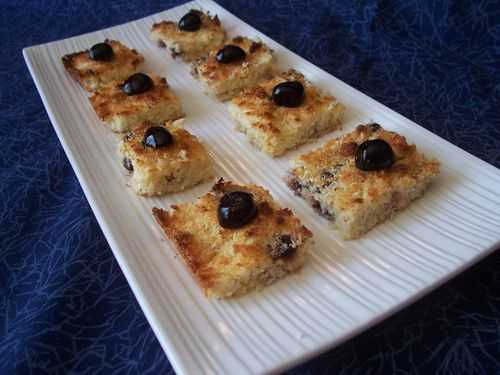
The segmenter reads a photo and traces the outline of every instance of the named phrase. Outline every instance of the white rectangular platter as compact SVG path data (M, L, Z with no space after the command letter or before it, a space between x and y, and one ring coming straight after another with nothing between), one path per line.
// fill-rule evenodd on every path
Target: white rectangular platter
M500 236L500 174L497 169L470 155L340 81L273 41L210 0L200 0L123 25L64 40L25 49L24 56L52 123L104 233L135 295L177 374L257 374L283 371L342 342L400 309L466 268L498 247ZM105 38L117 39L145 55L146 64L142 71L164 75L179 97L187 115L186 127L206 143L215 162L217 174L231 180L256 183L266 187L281 204L291 208L315 235L315 248L303 270L259 292L228 301L207 300L152 218L151 208L189 201L209 190L208 183L185 192L160 198L143 198L135 196L127 186L127 176L116 153L117 137L99 122L88 101L86 92L77 85L63 69L60 58L65 54L85 49ZM242 134L235 131L225 104L216 102L203 94L199 83L190 76L188 64L172 59L164 49L160 49L147 37L151 25L164 19L177 20L192 7L204 9L218 15L230 36L242 35L260 38L274 50L281 69L292 67L304 73L308 79L337 96L348 107L344 129L276 159L272 159L251 146ZM389 221L375 228L360 240L342 241L325 219L321 218L301 199L294 196L283 181L291 158L351 129L358 124L371 120L401 133L422 150L442 161L442 174L424 197Z

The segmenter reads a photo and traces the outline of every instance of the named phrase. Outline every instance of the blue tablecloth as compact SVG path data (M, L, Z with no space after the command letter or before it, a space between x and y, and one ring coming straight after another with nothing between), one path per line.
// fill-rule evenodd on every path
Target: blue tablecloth
M156 374L173 372L113 256L55 134L22 58L22 47L77 35L143 17L176 5L179 1L144 2L136 1L66 1L62 0L4 1L0 2L0 297L0 373L42 374ZM244 1L227 0L219 2L242 19L322 68L437 134L495 166L500 167L500 5L485 1L426 1L422 0L338 1ZM500 374L500 254L493 254L466 272L400 313L341 346L291 371L298 374Z

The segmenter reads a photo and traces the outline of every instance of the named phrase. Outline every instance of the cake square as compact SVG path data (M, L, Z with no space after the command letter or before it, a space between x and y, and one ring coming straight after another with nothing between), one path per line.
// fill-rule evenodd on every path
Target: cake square
M207 12L192 9L177 23L170 21L163 21L152 25L150 36L152 40L156 41L161 48L168 48L174 58L180 56L184 61L189 62L203 57L209 53L209 51L222 45L225 39L225 32L218 17L212 16Z
M294 70L289 70L244 91L232 99L228 109L236 125L236 129L246 134L252 144L272 156L278 156L325 133L340 128L341 124L341 118L346 108L335 97L324 93L304 78L302 74ZM272 95L275 87L281 86L285 83L296 83L298 81L303 87L299 89L303 96L298 102L290 103L293 107L282 105L280 101L275 102Z
M298 195L303 197L321 214L333 222L344 239L356 239L379 223L393 216L395 212L408 206L410 202L422 195L431 182L439 173L440 163L418 152L416 146L408 144L404 137L394 132L384 130L379 124L359 125L355 130L339 138L327 142L324 146L296 158L289 175L288 185ZM386 157L388 144L392 150L392 158ZM370 169L378 166L379 169Z
M175 245L177 250L203 290L208 297L225 298L243 295L251 290L261 288L300 268L304 263L312 241L312 234L289 209L280 207L273 199L268 191L256 185L240 185L220 179L213 187L211 191L192 203L173 205L169 211L153 207L153 215L167 236ZM235 192L251 194L257 212L251 221L238 228L226 228L221 225L218 210L224 197Z
M123 91L124 83L128 80L122 81L115 81L104 86L92 95L89 100L97 115L101 120L110 126L113 132L126 132L145 121L149 121L155 123L162 123L168 120L175 120L180 118L184 115L179 101L170 88L166 79L156 76L150 76L152 83L150 89L144 92L133 95L128 95Z
M222 101L229 100L242 90L255 84L271 75L273 68L273 62L274 60L272 51L262 43L245 37L238 36L227 42L224 47L211 50L209 54L206 58L198 60L192 64L192 75L201 81L204 86L205 93L213 97Z
M89 56L90 50L65 55L62 59L63 64L68 73L88 91L92 92L97 90L104 85L112 81L124 79L136 72L140 65L143 63L144 59L135 49L130 49L118 41L107 39L103 42L112 48L112 54L109 59L103 60L94 60Z
M119 145L118 152L122 159L124 168L130 172L130 185L136 194L144 196L156 196L185 190L213 177L212 162L205 147L197 138L182 127L183 119L172 122L167 122L161 125L145 122L141 124L133 130L125 135ZM170 135L170 142L165 142L163 130L158 131L158 127L166 129ZM155 147L151 147L151 141L156 142ZM152 134L153 138L145 139Z

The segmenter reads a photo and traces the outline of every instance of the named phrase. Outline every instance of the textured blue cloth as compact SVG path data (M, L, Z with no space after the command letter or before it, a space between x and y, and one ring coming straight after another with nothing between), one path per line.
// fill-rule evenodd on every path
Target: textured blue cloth
M0 6L0 374L156 374L173 372L113 256L65 156L22 58L22 47L76 35L136 19L177 5L179 1L144 2L140 1L69 1L61 0L1 1ZM453 143L496 166L500 167L500 6L489 1L425 1L421 0L339 1L244 1L224 0L221 4L247 22L310 61ZM500 374L500 254L493 254L479 264L400 313L335 349L293 370L294 374Z

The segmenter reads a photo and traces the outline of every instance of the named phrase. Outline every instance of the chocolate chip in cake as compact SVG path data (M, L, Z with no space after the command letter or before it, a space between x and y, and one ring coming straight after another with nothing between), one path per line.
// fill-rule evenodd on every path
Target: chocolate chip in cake
M273 259L277 259L281 258L288 257L294 254L297 248L297 244L295 243L290 235L282 235L278 237L276 242L268 246L268 250L270 255Z

